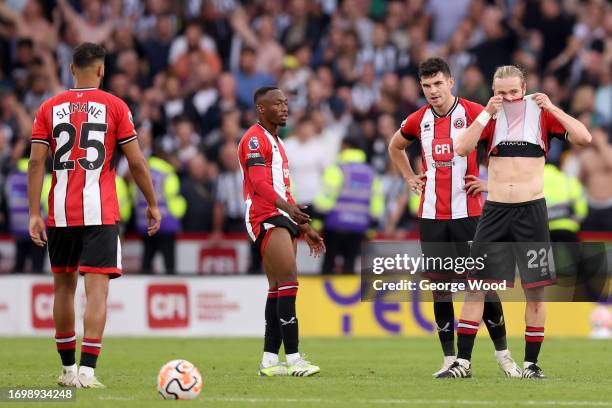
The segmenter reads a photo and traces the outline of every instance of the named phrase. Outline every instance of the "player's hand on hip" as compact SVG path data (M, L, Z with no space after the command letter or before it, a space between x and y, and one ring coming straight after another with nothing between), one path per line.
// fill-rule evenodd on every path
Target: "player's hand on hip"
M161 222L161 215L158 207L154 207L148 206L146 212L146 216L148 228L147 227L147 232L149 236L153 235L159 230Z
M326 249L323 239L318 232L311 228L305 233L304 237L310 249L310 255L316 258L320 257L325 253Z
M495 114L502 108L503 98L502 96L494 96L489 99L489 100L485 108L486 111L492 116Z
M488 191L488 186L486 181L482 180L477 177L473 175L468 175L464 177L465 181L466 181L464 187L468 195L476 196L481 193Z
M406 181L409 187L412 192L420 194L425 185L426 175L424 174L418 174L410 178L406 179Z
M45 223L40 215L31 215L29 222L29 231L30 237L34 243L38 246L42 247L46 245L47 241L47 237Z
M305 206L290 205L288 213L291 218L298 224L304 224L309 222L310 220L310 216L302 211L302 209L308 208Z
M537 106L543 110L547 111L551 111L554 107L554 106L547 95L542 93L536 93L533 95L533 99Z

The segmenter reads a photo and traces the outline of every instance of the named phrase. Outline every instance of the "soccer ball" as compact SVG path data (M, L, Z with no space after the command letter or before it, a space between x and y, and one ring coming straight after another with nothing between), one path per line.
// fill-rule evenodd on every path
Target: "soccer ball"
M196 398L199 394L203 384L201 375L198 369L191 363L185 360L172 360L164 365L159 372L157 382L157 389L162 398L167 399L173 399L188 400Z
M591 312L590 319L591 326L592 330L591 335L592 338L612 338L612 314L608 307L603 306L599 306Z

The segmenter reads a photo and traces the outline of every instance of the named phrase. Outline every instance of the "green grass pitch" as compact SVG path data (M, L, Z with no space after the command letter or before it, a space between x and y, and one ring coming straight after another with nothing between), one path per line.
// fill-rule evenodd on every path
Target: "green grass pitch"
M307 338L302 340L301 348L311 360L321 366L321 375L309 378L262 378L256 376L262 345L261 339L105 338L97 372L98 377L109 388L101 390L77 390L77 403L14 403L1 405L10 406L125 407L140 408L167 407L171 405L213 407L380 407L386 406L459 407L480 406L512 407L523 406L612 407L612 341L552 338L544 342L540 360L541 367L550 378L544 381L506 379L494 360L492 344L484 337L477 340L473 362L474 378L462 380L433 380L430 374L439 368L441 361L440 345L432 338L343 338L339 339ZM0 387L53 387L61 368L52 338L1 338L0 343ZM166 361L178 358L187 359L200 368L204 379L202 394L195 401L163 401L157 394L155 384L158 370ZM510 340L510 348L517 362L522 361L523 341L517 338Z

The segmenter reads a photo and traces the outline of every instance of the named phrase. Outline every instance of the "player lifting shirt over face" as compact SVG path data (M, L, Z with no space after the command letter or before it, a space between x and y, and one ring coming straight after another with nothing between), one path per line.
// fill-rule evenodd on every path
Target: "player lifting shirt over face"
M472 256L479 256L487 252L487 266L481 271L473 271L469 278L487 281L506 281L510 285L514 282L515 268L517 264L527 300L526 307L525 353L523 378L545 378L536 363L544 337L545 305L543 301L544 286L555 283L554 269L548 258L550 240L546 205L543 192L544 166L550 139L556 137L567 139L571 143L582 145L590 143L591 136L585 126L553 104L545 94L539 93L526 96L526 84L523 72L515 66L502 66L496 70L493 81L494 96L490 99L485 109L455 143L455 151L460 155L468 155L474 150L479 140L487 140L489 157L488 172L488 194L472 245ZM441 376L451 378L471 376L471 354L479 322L482 317L484 292L475 291L467 293L458 328L458 360ZM488 244L495 242L514 242L511 252L504 244L493 245Z

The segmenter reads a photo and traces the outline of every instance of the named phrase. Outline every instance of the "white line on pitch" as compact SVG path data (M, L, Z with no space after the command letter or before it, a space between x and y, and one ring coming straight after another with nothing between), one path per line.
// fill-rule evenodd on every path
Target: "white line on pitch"
M367 405L372 404L380 405L403 404L422 404L447 405L451 404L460 405L498 405L500 401L484 400L439 400L417 399L371 399L349 400L339 400L315 398L262 398L230 397L211 397L204 399L223 402L260 403L310 403L333 404L363 404ZM501 401L505 404L511 404L521 406L533 406L537 405L554 406L570 406L593 407L612 407L612 402L600 401L573 401L551 400L509 400L507 401Z

